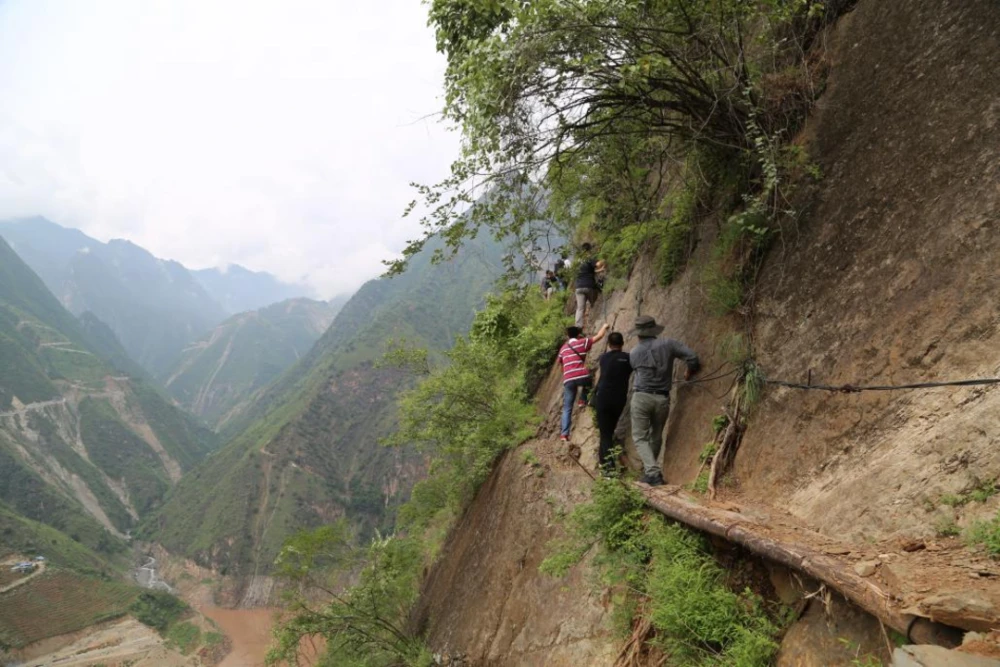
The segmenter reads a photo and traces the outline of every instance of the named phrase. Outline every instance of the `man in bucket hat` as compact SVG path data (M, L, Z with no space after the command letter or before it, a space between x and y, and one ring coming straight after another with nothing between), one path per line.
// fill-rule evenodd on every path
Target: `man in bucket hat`
M661 339L656 337L665 329L649 316L638 316L635 321L635 328L631 333L640 339L629 355L634 374L631 414L632 436L643 464L644 473L640 481L655 487L664 484L659 457L663 440L663 432L669 412L674 360L678 358L684 360L687 366L685 380L698 372L700 365L697 355L681 342L669 338Z

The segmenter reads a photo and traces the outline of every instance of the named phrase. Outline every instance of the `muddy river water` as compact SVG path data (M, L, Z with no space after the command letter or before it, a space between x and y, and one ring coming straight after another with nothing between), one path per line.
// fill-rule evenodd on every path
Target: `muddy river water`
M272 632L279 610L275 608L229 609L215 606L209 603L212 595L206 591L192 599L186 599L201 613L216 623L220 629L231 641L231 651L217 667L264 667L267 650L272 640ZM134 575L139 584L148 588L162 588L174 592L167 584L158 578L156 558L148 557L146 562L135 570ZM308 644L300 654L300 663L307 666L315 663L316 656L321 647L321 643L305 642Z
M270 641L276 610L268 608L242 609L230 609L208 606L201 606L199 611L215 622L232 641L232 650L219 665L219 667L263 667L265 657Z
M232 643L232 650L217 667L263 667L267 650L271 640L271 634L278 610L273 608L229 609L205 605L198 608L201 613L215 622L230 639ZM299 664L308 667L314 664L323 645L322 640L305 640L299 655Z

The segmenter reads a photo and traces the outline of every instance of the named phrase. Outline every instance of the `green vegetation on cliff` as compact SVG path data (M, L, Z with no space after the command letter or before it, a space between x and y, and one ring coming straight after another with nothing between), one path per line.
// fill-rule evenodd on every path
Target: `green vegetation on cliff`
M737 578L717 561L704 537L687 527L673 523L646 507L645 498L631 482L601 479L595 483L591 501L575 508L568 519L569 536L541 566L543 572L563 576L598 543L602 550L595 561L603 574L603 583L612 590L621 634L628 636L641 616L648 617L656 634L650 643L669 658L669 665L697 667L717 665L744 667L765 667L771 664L785 620L785 610L777 605L768 605L751 590L738 588Z
M550 366L567 322L560 299L544 301L534 286L510 289L490 298L474 319L468 338L459 338L441 366L431 369L424 351L394 349L387 359L422 376L418 384L400 397L400 424L389 443L401 446L414 445L430 458L429 476L414 487L411 499L400 508L397 531L389 537L376 536L364 548L365 536L356 534L343 522L291 537L279 555L277 573L310 590L331 590L327 580L360 569L360 581L344 593L332 595L327 604L317 609L313 599L293 599L291 610L295 613L279 628L269 665L293 658L303 638L318 634L327 641L326 664L370 666L431 665L429 652L408 624L409 610L417 598L423 570L432 562L440 546L441 537L487 476L498 455L533 435L539 416L530 395L542 371Z

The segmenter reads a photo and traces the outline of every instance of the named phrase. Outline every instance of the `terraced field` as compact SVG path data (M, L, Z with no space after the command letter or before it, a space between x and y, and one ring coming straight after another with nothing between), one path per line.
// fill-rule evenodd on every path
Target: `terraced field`
M31 582L0 595L0 643L19 648L39 640L79 630L96 623L123 615L140 592L138 588L124 583L104 581L50 568L49 572L44 573Z
M24 577L24 573L12 572L9 566L4 564L0 564L0 589L4 588L8 585Z

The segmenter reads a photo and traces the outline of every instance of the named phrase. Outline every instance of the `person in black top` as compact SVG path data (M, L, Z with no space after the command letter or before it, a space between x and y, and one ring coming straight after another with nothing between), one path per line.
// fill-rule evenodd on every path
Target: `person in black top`
M597 262L592 255L592 245L586 242L582 246L582 256L576 273L575 288L577 305L575 323L577 327L583 328L586 305L595 303L599 292L597 277Z
M622 351L624 339L620 332L612 332L608 338L609 350L599 358L599 378L597 388L595 405L600 436L599 457L599 465L604 475L612 475L616 472L617 464L612 453L615 429L627 402L629 382L632 371L629 354Z

